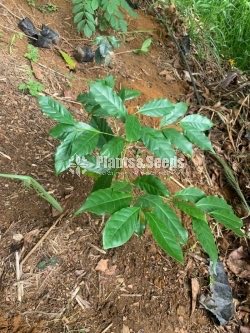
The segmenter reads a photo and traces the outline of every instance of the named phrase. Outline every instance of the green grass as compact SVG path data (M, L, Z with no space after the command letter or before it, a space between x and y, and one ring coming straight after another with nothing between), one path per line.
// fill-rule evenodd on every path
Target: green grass
M240 69L250 71L250 0L173 0L176 6L185 19L189 28L189 32L194 41L197 43L197 49L202 52L199 43L206 44L215 51L216 54L228 61L233 60Z

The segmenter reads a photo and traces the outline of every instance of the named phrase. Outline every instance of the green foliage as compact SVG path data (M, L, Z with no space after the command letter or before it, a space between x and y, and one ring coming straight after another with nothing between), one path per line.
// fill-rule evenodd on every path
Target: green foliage
M152 43L152 38L149 38L144 41L139 49L134 50L134 53L141 54L145 54L149 52L150 47Z
M182 248L188 242L188 233L179 216L183 213L190 218L193 233L213 262L217 260L218 256L217 249L209 221L212 220L222 224L226 228L241 236L242 221L234 213L231 207L221 198L214 196L207 196L202 190L192 187L184 189L175 193L171 193L164 182L154 175L141 175L135 179L129 180L129 176L122 170L125 177L123 181L119 180L120 167L112 166L107 167L97 162L97 158L115 158L126 155L126 151L143 145L153 154L161 159L170 159L176 156L176 148L188 156L192 155L192 143L209 150L213 151L211 143L205 133L211 129L213 123L207 118L198 114L186 115L188 107L184 102L174 103L162 98L150 101L140 107L136 113L128 114L125 102L139 96L139 92L123 88L117 92L114 87L115 83L113 77L109 77L89 83L89 92L79 95L78 99L89 114L90 124L77 121L65 107L48 97L39 97L39 103L43 113L58 123L49 133L60 142L55 155L55 164L56 172L60 173L69 168L75 163L86 171L94 173L97 178L93 190L78 210L76 216L87 211L97 215L105 215L109 216L103 231L103 245L105 249L113 248L121 245L128 241L133 235L142 235L146 227L150 229L155 240L164 251L179 262L184 262L184 256ZM145 127L136 115L138 114L148 117L158 117L161 124L158 128ZM117 126L110 127L108 118L115 118ZM124 132L118 129L124 127Z
M24 56L28 59L33 62L37 62L39 59L39 52L38 48L37 48L30 44L28 44L27 52L26 52Z
M95 59L96 63L100 64L102 63L106 65L106 66L110 64L112 60L112 56L113 50L119 47L120 45L120 41L114 36L100 36L96 37L93 43L98 46L98 47L95 53Z
M130 15L135 17L137 15L135 13L127 3L125 0L84 0L72 0L73 7L74 23L76 24L78 31L83 33L87 37L91 37L96 31L97 27L101 30L105 30L110 27L115 30L118 31L126 32L127 28L127 24L124 15L124 11Z
M247 71L249 70L250 44L250 19L250 8L249 1L243 0L220 0L222 1L214 0L207 1L205 0L174 0L174 2L186 21L191 36L194 41L199 53L202 57L206 57L210 49L217 57L220 56L232 63L234 63L240 68ZM169 0L166 3L171 1Z
M44 88L43 84L35 80L31 79L26 82L19 84L18 89L23 92L27 92L32 96L36 97L37 96L42 92L43 92Z
M37 9L43 13L49 14L52 13L56 12L58 10L58 6L54 4L49 2L49 3L44 4L37 6Z
M61 213L63 210L63 209L56 199L44 189L44 187L40 184L33 178L29 176L20 175L10 174L0 174L0 177L6 178L14 180L19 180L23 182L26 187L32 188L45 200L53 207Z

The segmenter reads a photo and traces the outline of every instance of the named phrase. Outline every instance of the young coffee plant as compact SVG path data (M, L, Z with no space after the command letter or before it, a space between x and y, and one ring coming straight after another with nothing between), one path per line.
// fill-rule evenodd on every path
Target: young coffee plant
M78 31L83 33L87 37L91 37L95 32L97 27L102 31L107 29L111 27L113 30L125 32L127 29L127 25L126 21L124 17L123 11L126 11L130 16L136 17L136 14L132 8L128 4L125 0L72 0L73 7L74 23L76 24Z
M115 83L113 77L109 76L104 79L90 83L88 92L79 95L78 101L82 103L90 118L89 124L75 119L65 107L49 97L40 96L38 100L43 113L59 123L49 131L51 136L60 141L55 154L55 172L59 174L76 164L80 168L93 174L99 175L89 196L76 213L76 215L88 212L98 215L109 215L103 231L103 248L108 249L120 246L127 242L134 234L141 236L147 226L151 231L154 239L163 250L179 262L184 262L184 257L182 247L188 242L188 232L183 225L179 215L183 213L190 217L193 232L203 248L213 262L217 261L218 255L217 248L210 224L216 221L240 236L245 235L242 231L242 221L234 214L233 210L224 199L217 196L207 196L201 189L194 187L189 187L172 194L161 179L153 175L142 175L134 179L130 172L112 164L106 165L99 162L104 159L113 160L119 157L125 157L127 151L132 151L133 146L145 148L157 158L163 161L168 161L176 156L176 149L188 156L192 155L194 144L203 149L214 153L211 143L206 134L212 127L212 122L207 118L198 114L186 115L188 109L187 104L182 102L174 103L164 98L152 100L143 105L133 114L129 114L125 105L128 100L138 97L140 93L134 90L124 88L118 91L114 89ZM155 128L144 126L137 115L159 118L159 126ZM114 131L109 124L110 118L114 118L118 130ZM124 180L120 180L119 176L122 171L125 176Z

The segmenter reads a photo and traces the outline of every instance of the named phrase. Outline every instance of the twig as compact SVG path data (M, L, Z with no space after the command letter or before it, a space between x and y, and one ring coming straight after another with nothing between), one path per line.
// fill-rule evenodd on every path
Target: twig
M185 186L179 182L179 181L174 178L175 177L170 176L170 180L174 181L177 185L183 189L185 189Z
M100 332L102 333L106 333L113 325L113 323L109 324L103 331Z
M18 19L21 20L22 18L13 13L10 9L7 8L4 4L0 3L0 7L1 6L13 16Z
M24 36L28 36L22 32L9 28L4 26L0 24L0 27L4 29L15 33L20 34ZM29 36L28 37L28 38L36 40L36 38Z
M18 251L15 251L16 270L17 288L17 297L19 302L23 301L22 300L23 292L23 285L21 281L22 269L20 263L20 259Z
M55 73L66 78L67 79L68 79L67 76L49 67L47 67L47 66L40 63L35 63L38 65L43 68L53 72L54 73Z
M21 262L21 264L19 265L23 266L24 264L28 259L42 243L48 236L51 232L57 225L62 219L64 217L65 217L68 212L66 210L54 223L42 237L31 250L24 258Z

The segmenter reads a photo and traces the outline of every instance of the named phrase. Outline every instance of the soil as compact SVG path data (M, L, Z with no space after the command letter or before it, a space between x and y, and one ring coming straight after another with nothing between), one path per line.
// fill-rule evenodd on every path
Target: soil
M48 132L54 123L42 115L34 98L19 91L17 86L29 77L30 63L24 56L28 44L26 38L13 40L14 33L6 30L2 26L17 30L18 19L0 7L0 27L3 32L0 42L0 98L1 102L0 117L0 172L31 175L61 202L66 211L55 228L25 261L23 266L22 283L25 291L20 303L17 298L17 286L15 252L19 253L22 261L58 218L50 206L33 192L19 183L0 179L1 190L0 195L1 219L0 228L0 333L18 332L23 333L53 332L128 333L219 332L219 328L205 311L198 304L195 311L191 316L191 278L196 277L202 287L201 292L207 289L207 264L198 246L192 241L188 250L185 265L181 266L168 257L155 246L148 232L140 239L135 237L123 247L105 252L101 248L101 233L103 220L87 214L73 219L73 213L92 189L92 181L88 178L67 172L58 177L54 174L53 156L57 142L49 137ZM129 31L151 30L151 33L127 34L118 53L139 47L145 38L152 35L154 43L149 54L139 56L133 53L124 53L116 56L112 69L93 64L79 64L76 72L70 72L56 50L40 49L40 64L33 64L34 75L45 87L45 93L64 103L80 120L88 117L79 103L74 103L78 94L87 90L87 81L111 74L117 78L117 86L124 86L140 90L143 95L135 102L129 103L129 112L134 112L136 106L156 97L166 97L173 101L182 101L192 98L192 90L188 83L181 80L178 74L180 59L171 40L154 18L140 11L138 20L130 20ZM53 0L59 10L52 14L43 14L27 5L25 0L7 1L3 2L16 15L21 17L28 16L39 26L44 22L64 36L59 47L71 54L76 46L85 42L80 40L72 21L70 1ZM185 170L170 173L179 183L203 186L208 193L219 193L219 185L210 187L204 170L202 153L197 150L192 161L187 161ZM163 176L172 191L180 189L176 182L169 180L169 174ZM23 238L19 244L15 240L20 233ZM234 331L236 324L229 328ZM159 74L166 70L165 76Z

